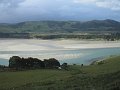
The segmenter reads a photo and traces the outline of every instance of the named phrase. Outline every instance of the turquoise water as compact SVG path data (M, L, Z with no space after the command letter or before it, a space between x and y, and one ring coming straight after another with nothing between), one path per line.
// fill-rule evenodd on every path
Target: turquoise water
M99 59L97 58L102 58L107 57L113 55L120 55L120 48L102 48L100 49L85 49L69 50L48 50L32 51L0 51L0 64L4 65L8 65L8 61L11 56L15 56L15 55L23 57L36 57L42 60L46 58L54 58L58 59L61 63L66 62L70 64L89 64L95 60Z

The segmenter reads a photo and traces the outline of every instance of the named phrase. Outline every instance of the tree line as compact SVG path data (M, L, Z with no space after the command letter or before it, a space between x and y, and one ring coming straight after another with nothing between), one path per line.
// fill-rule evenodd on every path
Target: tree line
M103 39L109 41L120 40L120 33L116 33L102 34L94 34L96 33L92 34L88 33L88 34L85 35L85 34L78 35L74 34L60 34L46 35L41 35L39 34L34 36L34 38L40 39L38 38L43 39L57 39L61 38L70 39L74 38L75 40L75 38L78 39Z
M43 61L37 58L31 58L33 57L26 58L22 58L18 56L12 56L11 58L10 56L9 63L9 68L22 69L30 69L34 68L32 69L41 68L59 68L60 66L60 65L59 61L54 58L46 59L43 60Z
M56 34L47 34L33 33L0 33L0 38L18 38L29 39L33 38L42 39L57 39L62 38L69 39L73 38L80 39L103 39L109 41L120 40L120 33L119 32L115 33L101 33L97 32L99 33L90 33L82 34L78 35L80 34L69 33L59 34L60 33Z

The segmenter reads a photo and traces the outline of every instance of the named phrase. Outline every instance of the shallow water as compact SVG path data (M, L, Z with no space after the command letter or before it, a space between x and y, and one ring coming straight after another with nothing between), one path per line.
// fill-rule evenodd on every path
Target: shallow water
M70 64L89 64L95 60L100 58L107 57L111 55L120 55L120 47L100 48L68 48L64 48L64 46L70 45L75 47L75 44L77 44L77 46L81 45L81 42L77 41L72 42L68 42L48 40L44 41L45 40L0 40L1 44L0 45L0 64L4 65L8 65L8 59L12 56L29 57L36 57L42 60L45 59L50 58L54 58L58 59L61 63L66 62ZM90 43L86 43L87 46Z

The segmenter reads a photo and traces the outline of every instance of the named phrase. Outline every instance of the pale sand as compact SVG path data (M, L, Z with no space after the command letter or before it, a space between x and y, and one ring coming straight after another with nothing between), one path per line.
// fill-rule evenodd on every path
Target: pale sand
M41 58L39 59L49 58L53 57L54 54L54 59L55 58L61 60L68 59L72 59L79 58L85 55L84 53L56 53L56 51L54 53L54 50L74 50L80 49L99 48L108 48L119 47L120 49L120 41L93 41L77 40L43 40L29 39L31 40L25 39L1 39L0 42L0 51L3 51L3 52L0 52L1 54L0 53L0 58L7 59L8 61L9 57L13 56L18 55L22 57L30 57L28 56L34 57ZM12 52L8 52L4 54L4 52L5 51L31 51L26 53L25 52L21 53L20 52L16 53ZM36 53L33 51L45 51L46 53L42 54L44 53ZM51 53L50 54L48 53L47 54L47 50L49 52L50 51ZM32 50L33 52L31 53Z
M87 49L92 48L90 49L95 48L111 48L120 47L120 41L71 41L70 39L69 43L66 44L65 42L63 45L64 48L73 49Z
M12 39L14 40L10 39L1 39L0 42L0 51L26 51L41 50L63 50L78 49L82 49L97 48L107 48L120 47L120 41L89 41L85 40L87 41L83 40L44 40L28 39Z

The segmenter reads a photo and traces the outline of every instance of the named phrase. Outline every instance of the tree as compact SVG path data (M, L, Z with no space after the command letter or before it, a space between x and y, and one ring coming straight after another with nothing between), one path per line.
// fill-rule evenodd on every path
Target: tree
M23 69L37 68L56 68L60 67L60 65L59 61L54 58L46 59L43 61L42 61L39 59L30 57L28 58L21 58L18 56L14 56L10 58L9 61L9 66L10 68Z
M60 67L60 65L59 61L54 58L49 58L51 59L44 59L44 63L46 68L56 68Z
M18 68L20 65L20 63L19 63L21 59L19 56L14 56L10 58L9 61L9 67L12 68Z

